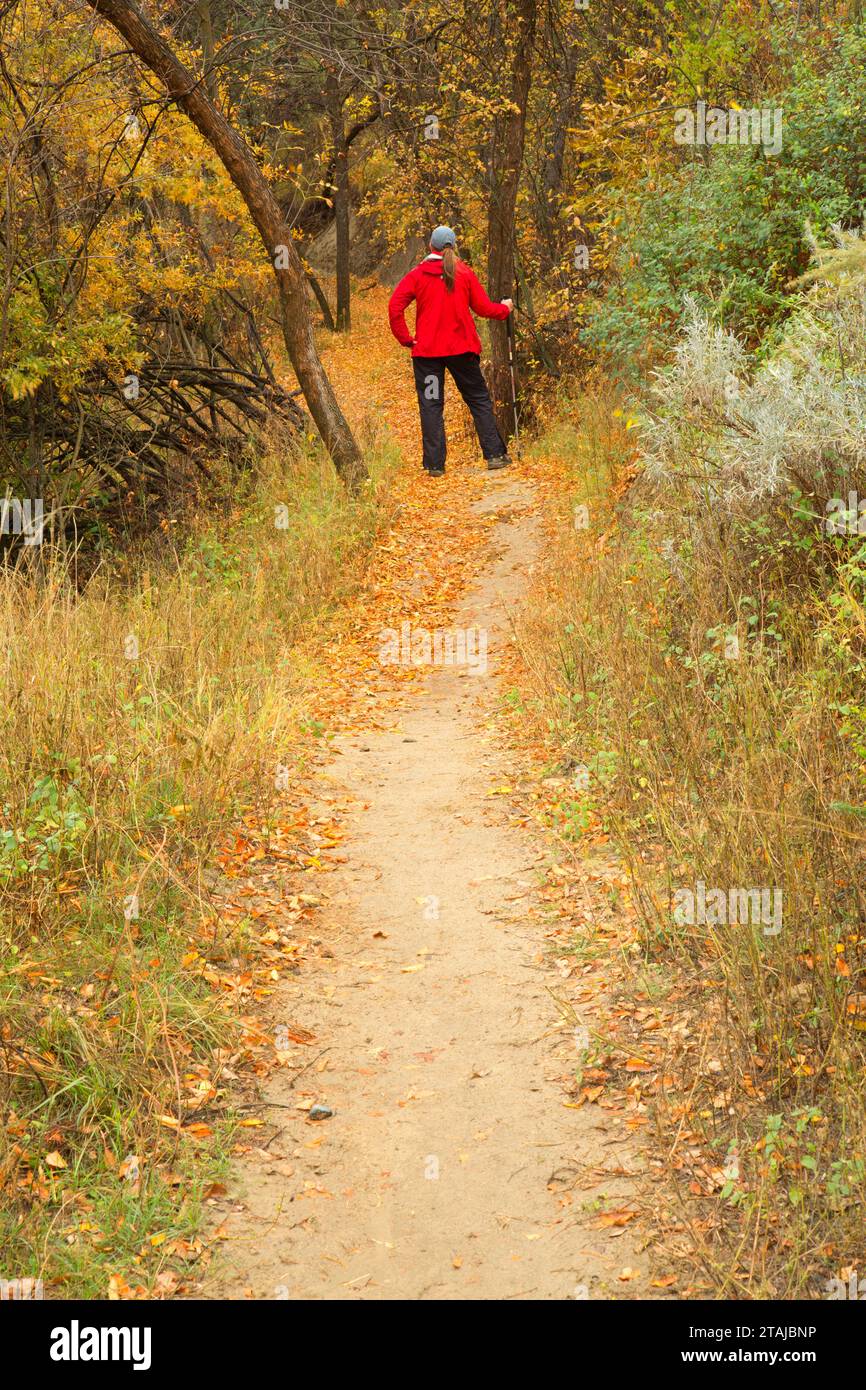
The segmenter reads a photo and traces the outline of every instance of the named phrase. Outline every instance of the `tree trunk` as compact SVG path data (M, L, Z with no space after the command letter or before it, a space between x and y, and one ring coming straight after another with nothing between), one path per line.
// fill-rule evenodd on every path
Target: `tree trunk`
M350 200L348 168L348 150L342 132L336 160L334 200L336 243L336 331L349 331L351 324L350 295Z
M562 249L560 243L561 192L568 132L573 123L573 111L580 102L581 92L575 89L579 58L579 44L575 41L568 46L563 54L556 89L556 107L553 122L553 131L544 167L538 213L542 234L541 269L548 273L560 260Z
M336 249L336 331L348 331L350 327L350 199L348 158L349 150L343 123L343 99L336 79L330 79L328 84L330 120L334 151L333 200L335 219Z
M512 107L495 118L491 146L491 180L488 212L488 293L494 300L512 295L514 275L514 234L516 201L523 156L527 104L531 79L532 52L535 35L537 0L514 0L506 6L506 32L513 37L509 95ZM506 440L513 434L516 423L511 398L506 324L492 321L490 327L491 356L490 383L498 423Z
M316 350L307 294L306 277L281 211L249 147L208 98L201 83L182 65L165 42L130 0L87 0L93 10L116 28L140 60L152 71L216 153L245 202L276 273L284 341L306 403L338 473L349 486L355 486L367 476L360 450L342 413Z
M218 94L218 83L217 74L214 68L215 44L210 0L197 0L197 11L199 19L199 29L202 48L203 65L206 89L211 100L216 102Z
M333 333L336 327L327 297L319 281L311 271L307 270L307 278L322 312L324 326Z

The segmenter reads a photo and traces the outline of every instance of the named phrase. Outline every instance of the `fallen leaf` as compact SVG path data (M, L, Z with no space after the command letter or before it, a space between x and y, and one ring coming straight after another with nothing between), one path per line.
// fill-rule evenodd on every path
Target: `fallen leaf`
M623 1227L637 1216L637 1211L626 1209L620 1209L602 1213L593 1224L593 1229L600 1229L612 1227Z

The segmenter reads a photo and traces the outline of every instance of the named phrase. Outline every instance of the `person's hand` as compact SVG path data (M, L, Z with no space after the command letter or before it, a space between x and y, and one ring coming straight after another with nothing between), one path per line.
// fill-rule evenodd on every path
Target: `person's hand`
M513 311L514 306L512 298L506 298L502 300L501 299L501 303L508 307L509 313Z

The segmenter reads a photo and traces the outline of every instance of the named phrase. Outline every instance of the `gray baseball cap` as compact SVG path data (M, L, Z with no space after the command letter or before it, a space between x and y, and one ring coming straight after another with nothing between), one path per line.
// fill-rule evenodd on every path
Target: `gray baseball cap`
M437 252L442 252L447 246L456 247L456 234L449 226L441 225L434 229L430 239L430 246Z

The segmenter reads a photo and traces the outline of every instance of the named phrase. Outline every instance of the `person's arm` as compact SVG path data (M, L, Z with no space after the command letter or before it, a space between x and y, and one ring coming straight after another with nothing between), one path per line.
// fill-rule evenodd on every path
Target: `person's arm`
M415 285L414 272L410 271L397 285L389 301L388 311L391 331L400 343L406 347L411 347L415 344L405 320L405 312L408 306L415 298Z
M500 320L507 319L511 311L511 301L494 302L490 300L475 273L466 267L469 278L469 298L470 306L474 313L482 317Z

